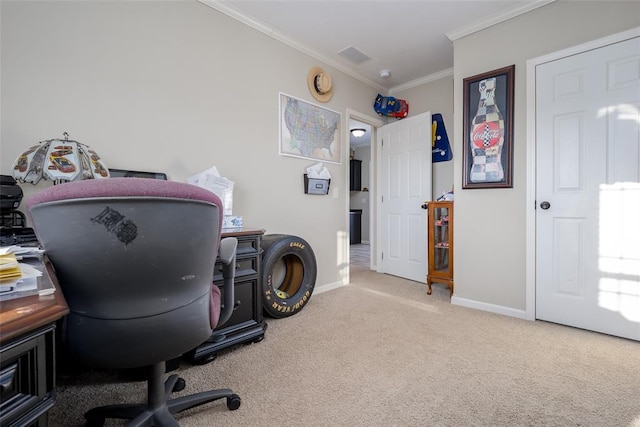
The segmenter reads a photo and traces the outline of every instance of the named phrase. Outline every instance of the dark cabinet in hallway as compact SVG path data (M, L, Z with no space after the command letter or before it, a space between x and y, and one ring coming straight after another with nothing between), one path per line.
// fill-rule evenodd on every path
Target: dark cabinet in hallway
M362 184L361 183L361 172L362 162L361 160L351 159L350 162L350 191L361 191Z
M362 209L350 209L350 244L361 244L361 239Z

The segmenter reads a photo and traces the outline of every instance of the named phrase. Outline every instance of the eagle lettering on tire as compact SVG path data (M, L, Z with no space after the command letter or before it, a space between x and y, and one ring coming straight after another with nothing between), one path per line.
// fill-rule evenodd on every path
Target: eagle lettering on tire
M262 244L262 278L263 308L266 315L275 318L281 318L288 317L302 310L307 304L313 292L317 274L317 266L314 252L308 242L298 236L279 234L263 235Z

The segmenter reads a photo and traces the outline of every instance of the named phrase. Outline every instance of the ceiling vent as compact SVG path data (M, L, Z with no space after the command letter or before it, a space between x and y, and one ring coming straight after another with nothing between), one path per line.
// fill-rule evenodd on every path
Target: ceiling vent
M353 63L359 65L372 59L359 50L352 46L350 46L337 53L341 56L347 59Z

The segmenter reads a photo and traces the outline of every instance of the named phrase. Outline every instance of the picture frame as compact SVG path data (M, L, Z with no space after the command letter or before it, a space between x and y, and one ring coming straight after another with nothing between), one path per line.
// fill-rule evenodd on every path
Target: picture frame
M463 189L513 188L513 136L514 82L515 64L463 79Z
M280 107L279 112L279 133L280 137L279 146L279 155L288 156L338 164L342 163L341 124L341 113L307 102L281 92L279 98Z

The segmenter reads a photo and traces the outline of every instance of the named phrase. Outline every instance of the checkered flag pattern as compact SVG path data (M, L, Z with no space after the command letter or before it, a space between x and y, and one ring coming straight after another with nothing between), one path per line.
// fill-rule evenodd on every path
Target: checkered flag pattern
M494 101L495 83L495 78L480 81L479 88L481 96L476 114L472 121L471 144L473 159L470 175L470 182L495 182L500 181L504 178L504 174L501 162L501 152L504 133L504 121Z

